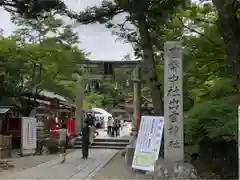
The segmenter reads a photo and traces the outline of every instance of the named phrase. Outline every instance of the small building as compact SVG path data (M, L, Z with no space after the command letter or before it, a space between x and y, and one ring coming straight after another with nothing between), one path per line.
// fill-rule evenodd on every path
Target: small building
M7 124L8 120L10 117L12 113L11 108L12 107L8 106L3 107L5 106L0 106L0 134L5 134L6 132Z

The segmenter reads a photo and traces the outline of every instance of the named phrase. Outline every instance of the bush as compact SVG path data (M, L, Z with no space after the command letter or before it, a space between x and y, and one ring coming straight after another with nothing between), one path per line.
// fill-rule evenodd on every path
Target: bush
M206 139L210 139L215 142L224 140L227 141L236 141L237 139L238 116L237 115L238 104L240 104L240 96L231 96L222 98L217 100L213 100L197 104L188 112L187 116L184 121L185 125L185 142L188 144L197 144Z
M188 114L187 118L185 120L185 138L186 144L198 145L198 149L199 159L197 167L198 171L205 170L210 170L216 174L220 176L221 179L237 179L238 173L238 155L237 140L238 134L237 130L238 126L237 109L240 102L240 96L235 95L215 100L200 103L194 106Z

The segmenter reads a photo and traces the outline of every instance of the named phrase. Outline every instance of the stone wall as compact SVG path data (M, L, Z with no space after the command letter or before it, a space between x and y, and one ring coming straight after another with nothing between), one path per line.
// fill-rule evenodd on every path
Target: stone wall
M169 162L162 159L160 159L156 161L154 169L154 179L157 180L171 180L180 179L184 180L185 179L193 180L197 180L201 179L197 173L196 169L190 164L189 163L181 162Z

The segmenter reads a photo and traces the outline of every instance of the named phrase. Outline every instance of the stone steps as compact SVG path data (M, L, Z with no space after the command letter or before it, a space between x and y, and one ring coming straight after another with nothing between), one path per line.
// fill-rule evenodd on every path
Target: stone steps
M121 149L125 149L126 147L129 143L129 139L122 137L124 138L118 138L120 137L114 138L110 137L108 138L95 138L93 143L91 144L90 148L92 148L97 149L95 148L102 149L115 149L119 150ZM75 148L81 148L82 146L82 140L79 136L76 140L74 147Z
M124 146L103 146L97 145L99 146L94 145L92 146L91 144L90 149L109 149L122 150L126 148L126 146L122 147ZM76 149L80 149L83 147L80 145L75 145L74 148Z

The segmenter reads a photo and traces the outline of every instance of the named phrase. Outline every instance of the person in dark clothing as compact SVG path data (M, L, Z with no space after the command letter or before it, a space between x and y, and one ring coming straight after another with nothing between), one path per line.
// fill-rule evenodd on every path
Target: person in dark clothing
M112 137L117 136L117 123L115 118L113 121L112 132L112 136L114 136Z
M87 122L87 118L84 122L84 126L82 130L82 157L83 159L87 159L88 157L88 153L90 141L89 138L90 140L90 126L88 120Z
M95 117L91 114L93 113L87 113L86 116L86 120L88 124L88 125L93 126L94 125Z
M117 119L116 122L116 136L120 136L120 133L121 123L119 119Z

